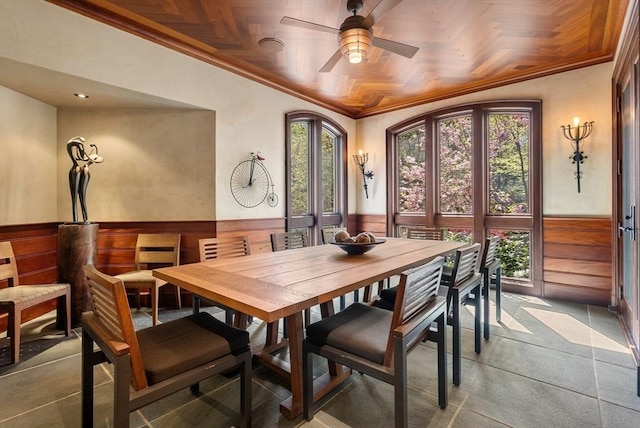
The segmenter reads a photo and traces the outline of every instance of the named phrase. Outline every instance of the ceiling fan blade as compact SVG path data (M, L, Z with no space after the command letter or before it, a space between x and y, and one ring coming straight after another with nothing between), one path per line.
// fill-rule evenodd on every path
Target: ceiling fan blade
M300 20L295 18L284 16L280 22L282 24L294 26L307 29L326 32L328 33L335 34L339 33L339 29L334 28L322 25L307 21Z
M377 47L384 49L391 52L411 59L420 48L413 46L389 40L376 37L373 38L372 44Z
M330 72L334 67L340 60L342 58L342 54L339 48L334 54L324 65L319 71L320 72Z
M369 28L371 28L377 21L381 19L383 15L393 8L399 4L403 0L381 0L376 6L363 21L363 24Z

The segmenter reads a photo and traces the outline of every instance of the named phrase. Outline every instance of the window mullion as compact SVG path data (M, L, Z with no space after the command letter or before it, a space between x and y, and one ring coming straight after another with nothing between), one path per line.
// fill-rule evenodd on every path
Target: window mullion
M488 187L488 169L484 160L485 146L487 145L486 130L487 129L486 118L482 109L479 106L472 111L472 134L471 138L473 155L472 160L473 194L473 199L472 203L473 209L473 231L472 229L473 242L484 242L485 236L485 231L484 224L485 216L488 211L487 201Z

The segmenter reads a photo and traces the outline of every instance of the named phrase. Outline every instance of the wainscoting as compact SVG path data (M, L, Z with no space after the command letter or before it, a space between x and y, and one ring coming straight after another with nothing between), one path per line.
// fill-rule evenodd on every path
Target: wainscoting
M610 217L544 217L543 222L543 260L542 297L550 298L603 306L610 305L612 285L612 225ZM349 224L350 230L359 231L367 230L383 236L386 232L386 215L357 215ZM523 287L507 288L512 291Z
M548 217L543 220L543 296L558 299L604 306L610 304L612 269L611 222L610 218L564 218ZM281 218L212 221L132 222L99 222L97 268L113 275L132 269L134 265L135 245L138 233L178 233L182 234L181 249L181 264L198 262L198 239L219 236L249 235L252 253L271 252L269 234L285 230L285 220ZM57 282L57 235L59 222L27 225L0 226L0 241L12 241L22 285ZM367 230L379 236L386 235L386 217L382 215L354 215L348 217L348 228L351 233ZM24 312L24 321L30 320L53 309L56 303L50 302ZM161 305L171 306L174 301L173 289L164 286L161 290ZM6 331L6 315L0 315L0 331ZM184 304L189 305L190 297L185 291ZM0 287L7 286L0 282Z
M133 269L137 234L142 233L181 233L181 264L199 262L198 239L220 236L249 235L252 253L271 251L270 233L284 231L284 219L277 219L260 219L213 221L137 222L99 222L97 269L112 275ZM20 284L57 283L57 236L59 223L40 224L8 226L0 226L0 241L11 241L17 261ZM23 312L23 322L33 319L55 308L55 302L48 302ZM174 305L174 291L169 287L161 287L160 305ZM6 331L7 326L6 314L0 314L0 331ZM185 290L183 300L186 305L190 305L190 297ZM0 289L8 285L0 281Z
M610 218L563 218L545 217L543 221L543 267L544 297L553 298L603 306L610 304L612 288L612 224Z
M0 226L0 241L11 241L19 275L19 282L23 285L47 283L53 283L57 281L57 243L58 223L37 224L6 226ZM22 311L23 322L33 319L54 309L56 304L54 300ZM7 314L0 314L0 331L7 331ZM0 289L8 286L7 281L0 281Z

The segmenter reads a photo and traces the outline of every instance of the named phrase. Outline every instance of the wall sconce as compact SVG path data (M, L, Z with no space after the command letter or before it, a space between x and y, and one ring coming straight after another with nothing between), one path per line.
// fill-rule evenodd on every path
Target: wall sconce
M363 151L359 149L359 153L353 155L353 159L360 168L362 174L363 180L363 186L365 193L366 198L368 199L368 188L367 184L366 179L372 179L374 175L372 171L365 172L365 166L368 161L368 153L363 153Z
M569 139L572 143L571 144L574 151L571 157L569 157L576 166L576 170L575 174L577 181L578 194L581 191L580 182L582 175L580 168L580 165L587 159L580 147L580 142L586 138L591 134L594 121L588 122L584 122L584 124L580 125L580 118L576 116L573 120L573 127L570 125L564 125L561 127L565 138Z

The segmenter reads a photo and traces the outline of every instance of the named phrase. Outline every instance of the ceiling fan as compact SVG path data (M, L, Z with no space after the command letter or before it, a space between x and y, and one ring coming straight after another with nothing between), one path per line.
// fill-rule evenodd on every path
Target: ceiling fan
M336 52L324 65L319 72L330 72L344 55L352 63L358 63L365 59L372 45L411 59L420 48L373 36L372 27L383 15L397 5L402 0L381 0L366 18L357 14L363 8L363 0L347 0L347 9L351 14L342 24L339 29L322 25L285 16L279 21L283 24L314 30L326 32L338 35L339 48Z

